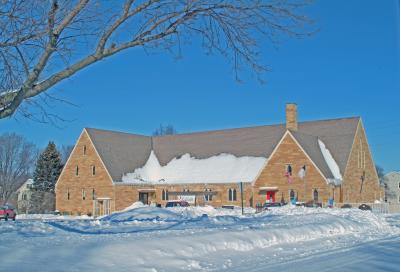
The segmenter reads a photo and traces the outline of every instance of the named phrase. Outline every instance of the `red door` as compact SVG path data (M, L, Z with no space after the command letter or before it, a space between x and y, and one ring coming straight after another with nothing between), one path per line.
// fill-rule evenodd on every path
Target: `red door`
M275 191L267 191L266 200L267 202L271 203L275 202Z

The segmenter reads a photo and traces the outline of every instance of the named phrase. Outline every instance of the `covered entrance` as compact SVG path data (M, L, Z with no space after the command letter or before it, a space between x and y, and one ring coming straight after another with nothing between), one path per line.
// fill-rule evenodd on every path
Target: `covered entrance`
M279 190L278 191L278 187L260 187L259 190L259 194L265 196L265 202L268 203L275 203L276 201L276 194Z
M99 216L108 215L111 213L111 198L104 197L106 198L97 198L94 200L93 201L93 216L95 217Z
M151 203L152 199L155 199L155 189L151 188L147 188L149 189L140 189L138 190L139 194L138 198L140 202L141 202L146 205L152 204Z

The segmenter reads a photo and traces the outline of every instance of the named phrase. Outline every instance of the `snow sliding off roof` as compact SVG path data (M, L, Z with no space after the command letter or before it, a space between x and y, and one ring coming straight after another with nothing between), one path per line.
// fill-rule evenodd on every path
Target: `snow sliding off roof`
M272 125L222 130L154 137L110 131L89 128L85 129L89 135L108 171L114 182L120 182L126 173L133 173L138 169L144 167L153 151L160 165L164 167L171 163L178 158L184 159L185 153L199 161L193 164L197 164L201 161L229 154L237 159L248 157L253 158L268 158L286 131L285 125ZM321 153L321 149L318 143L319 138L330 152L341 172L344 172L360 118L346 118L329 120L305 122L298 123L298 131L293 133L295 137L324 175L328 178L335 178L325 159ZM232 177L243 177L232 172ZM158 176L146 176L152 178L158 178ZM213 179L217 179L217 173ZM202 182L207 182L208 178ZM193 180L189 182L197 182Z
M267 159L263 157L251 157L249 156L237 157L231 154L221 154L205 159L197 159L186 154L178 158L173 158L166 166L161 166L153 150L150 155L146 163L143 167L135 169L134 173L128 173L122 177L122 181L128 183L207 183L220 183L243 182L252 182L257 176L265 164Z

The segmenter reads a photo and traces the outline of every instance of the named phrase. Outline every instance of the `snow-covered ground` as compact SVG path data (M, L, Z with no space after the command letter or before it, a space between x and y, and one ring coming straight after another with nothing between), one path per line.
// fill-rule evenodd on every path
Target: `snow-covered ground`
M400 215L380 215L353 209L320 209L293 207L283 207L257 214L251 209L246 210L246 215L242 216L240 209L230 210L201 207L162 209L135 204L130 209L98 219L82 218L65 218L61 217L29 219L5 222L0 221L0 271L102 271L267 271L280 268L286 271L329 271L333 270L346 271L362 270L369 271L399 271L400 263Z

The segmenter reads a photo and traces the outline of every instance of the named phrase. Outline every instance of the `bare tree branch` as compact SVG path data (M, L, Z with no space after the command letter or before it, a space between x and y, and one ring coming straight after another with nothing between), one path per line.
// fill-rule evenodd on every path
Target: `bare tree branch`
M161 0L126 0L122 3L118 1L84 0L47 1L33 0L2 0L5 4L0 7L0 118L11 116L18 110L23 102L27 102L83 69L101 60L130 48L140 47L146 50L157 49L165 50L169 52L175 49L181 50L181 41L190 41L195 37L200 37L207 53L217 53L227 58L231 64L238 79L241 70L247 67L258 75L268 70L266 66L260 62L259 48L266 39L276 45L283 35L295 38L301 38L310 34L306 27L311 21L301 14L308 1L302 0L186 0L179 1Z

